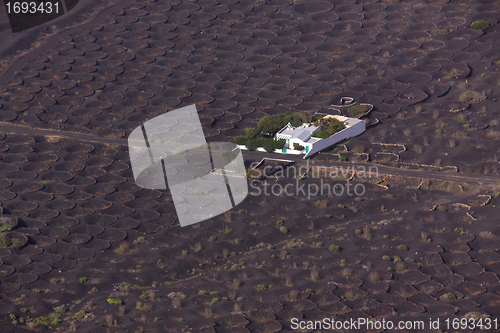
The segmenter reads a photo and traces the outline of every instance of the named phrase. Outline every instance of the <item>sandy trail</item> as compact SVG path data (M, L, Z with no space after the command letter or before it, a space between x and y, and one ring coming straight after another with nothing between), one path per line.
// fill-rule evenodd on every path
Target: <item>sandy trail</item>
M466 182L472 182L492 186L496 186L500 185L500 177L487 176L482 174L471 174L442 172L424 171L409 169L403 169L387 166L374 164L360 163L355 164L346 162L316 161L318 162L310 161L309 166L320 166L344 168L352 168L356 165L355 171L359 167L365 167L367 171L371 167L377 166L379 175L387 175L428 179L434 179L443 181ZM9 134L27 135L32 136L40 135L48 137L51 136L61 137L73 140L111 145L117 145L121 146L127 144L127 140L119 138L107 138L86 134L74 133L62 131L39 129L10 124L4 123L0 123L0 133ZM293 155L265 154L259 152L243 151L245 161L258 161L264 157L271 158L285 158L291 160L299 164L306 164L307 162L300 156Z

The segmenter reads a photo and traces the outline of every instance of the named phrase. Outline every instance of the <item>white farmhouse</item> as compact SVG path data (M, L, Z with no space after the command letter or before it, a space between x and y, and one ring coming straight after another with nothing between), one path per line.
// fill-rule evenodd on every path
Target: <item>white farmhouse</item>
M345 128L327 138L317 138L312 135L317 131L321 129L320 128L309 123L305 123L298 127L294 127L289 123L275 135L275 139L281 139L285 140L285 145L281 152L284 153L288 153L288 150L293 150L295 145L299 145L304 147L303 153L305 153L304 159L305 158L337 143L341 141L358 135L362 133L366 130L366 125L364 121L359 119L336 115L328 115L323 118L334 118L344 123L345 124Z

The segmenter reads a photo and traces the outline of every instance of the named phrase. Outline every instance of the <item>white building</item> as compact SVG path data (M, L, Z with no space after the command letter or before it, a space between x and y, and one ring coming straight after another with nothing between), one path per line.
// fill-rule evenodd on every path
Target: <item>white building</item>
M276 139L284 139L286 142L284 147L281 152L284 153L288 153L288 150L293 150L295 144L305 147L302 153L305 153L304 159L305 158L337 143L341 141L358 135L362 133L366 130L366 125L364 121L356 118L334 115L328 115L323 118L334 118L344 123L345 127L344 129L324 139L314 137L313 134L320 129L320 128L309 123L305 123L298 127L293 127L290 123L280 130L275 136Z
M320 128L309 123L305 123L298 127L293 127L289 122L285 127L280 130L275 136L278 141L280 139L285 140L285 145L284 149L293 149L295 144L303 146L306 153L310 151L313 147L313 143L314 143L321 139L313 137L313 134L320 129Z

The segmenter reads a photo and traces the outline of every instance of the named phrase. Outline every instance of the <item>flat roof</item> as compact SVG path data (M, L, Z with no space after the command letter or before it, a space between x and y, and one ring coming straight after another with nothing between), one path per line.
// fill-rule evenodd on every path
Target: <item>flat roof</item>
M296 138L303 141L307 140L308 137L312 135L312 133L319 127L309 124L304 124L300 126L295 128L286 127L281 131L278 134L291 136L291 138Z

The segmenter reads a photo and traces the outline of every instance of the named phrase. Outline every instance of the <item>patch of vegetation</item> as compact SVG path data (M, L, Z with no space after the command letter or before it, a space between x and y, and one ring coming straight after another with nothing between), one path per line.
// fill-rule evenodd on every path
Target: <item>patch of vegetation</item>
M6 215L8 216L0 216L0 232L9 231L17 224L17 220L14 216L10 216Z
M264 117L259 120L257 128L260 132L269 134L270 135L274 135L286 125L289 123L293 126L296 127L300 126L304 122L300 115L296 113L284 113L286 114L272 115Z
M458 69L452 69L444 78L448 80L455 79L459 78L462 74Z
M451 29L434 29L429 32L433 35L442 35L450 33L453 30Z
M300 151L304 150L305 147L296 143L294 143L293 149L296 150Z
M285 140L276 140L272 138L268 138L260 137L255 139L249 140L246 141L245 146L247 149L251 151L255 150L260 147L264 148L267 152L272 152L276 149L283 149L283 148L285 144Z
M409 250L408 246L404 245L400 245L395 248L400 251L405 252Z
M330 252L339 253L341 250L339 246L333 244L331 245L330 245L328 249Z
M448 209L446 206L442 205L438 205L437 207L436 205L436 210L441 212L445 212L449 210Z
M484 93L480 93L475 91L473 91L468 90L463 92L459 95L458 100L463 103L468 103L470 104L477 103L485 99L486 97Z
M487 28L490 26L489 22L482 20L477 20L473 22L472 22L470 26L470 28L478 30L482 30Z
M320 127L320 130L315 132L312 137L322 138L326 138L344 129L345 129L345 124L342 122L334 118L321 118L323 119L319 119L313 124Z
M439 297L440 300L449 302L453 301L457 299L456 295L450 292L451 293L448 293L444 294Z
M133 244L141 244L148 243L148 242L144 236L142 236L138 237L135 241L134 239Z
M26 317L20 317L16 322L23 324L27 324L28 328L33 329L38 325L46 326L50 329L62 322L61 317L64 313L68 311L68 307L64 306L59 306L52 309L55 310L46 316L36 318Z
M370 106L366 105L356 105L349 107L347 110L348 114L353 117L356 117L365 113L370 109Z
M123 303L123 301L121 299L117 298L107 298L107 302L110 304L115 305L122 305Z
M263 284L259 284L256 288L256 290L261 291L265 291L267 290L267 286Z

